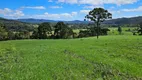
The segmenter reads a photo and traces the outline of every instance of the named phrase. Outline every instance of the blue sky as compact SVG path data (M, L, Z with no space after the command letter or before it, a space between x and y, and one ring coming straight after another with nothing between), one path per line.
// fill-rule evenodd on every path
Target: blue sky
M130 17L138 16L142 16L142 0L1 0L0 5L0 17L2 17L10 19L28 18L44 19L57 20L64 20L68 21L73 20L84 20L84 16L91 10L94 8L101 7L105 9L106 9L113 14L113 18Z

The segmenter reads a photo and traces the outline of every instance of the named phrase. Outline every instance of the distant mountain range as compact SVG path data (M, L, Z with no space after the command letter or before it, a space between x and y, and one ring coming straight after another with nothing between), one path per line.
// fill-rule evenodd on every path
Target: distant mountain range
M57 23L58 21L53 20L39 19L31 19L33 18L25 19L15 19L11 20L13 19L9 19L1 18L0 16L0 23L10 24L11 23L16 24L16 23L20 24L24 24L27 23L25 24L30 23L35 24L39 24L44 22ZM138 16L138 17L124 18L120 18L116 19L108 20L102 23L105 24L116 25L131 24L140 24L138 23L142 22L142 16ZM87 21L73 20L75 21L62 21L68 24L83 24L92 23Z
M128 24L138 24L142 22L142 16L138 16L138 17L124 18L119 18L105 21L104 24L115 24L119 25Z
M51 20L39 19L27 18L29 19L17 19L17 21L19 21L29 23L37 23L50 22L56 22L58 21Z
M108 20L102 23L107 24L114 24L118 25L129 24L140 24L138 23L142 22L142 16L137 16L139 17L124 18L120 18L116 19ZM17 19L17 21L19 21L29 23L41 23L46 22L57 23L58 21L53 20L39 19L33 19L29 18L31 19ZM75 20L73 21L62 21L69 24L85 24L90 22L86 21Z
M17 21L19 21L29 23L35 23L39 24L40 23L47 22L56 23L60 21L51 20L41 19L36 19L30 18L28 19L17 19ZM62 21L69 24L73 24L86 23L90 23L87 21L73 20L75 21Z
M0 16L0 25L1 23L5 25L5 26L8 30L17 31L22 31L27 30L31 31L35 28L33 27L38 27L37 23L38 24L45 22L49 22L53 24L52 25L56 24L58 21L51 20L39 19L15 19L11 20L13 19L9 19L1 18ZM138 24L142 22L142 16L137 16L139 17L124 18L120 18L116 19L108 20L102 23L104 24L113 25L117 25L132 24ZM85 21L75 20L73 21L62 21L65 22L67 24L72 24L70 25L74 24L81 24L81 25L80 26L82 27L83 25L82 24L84 24L93 23L91 22ZM76 27L78 27L77 25Z

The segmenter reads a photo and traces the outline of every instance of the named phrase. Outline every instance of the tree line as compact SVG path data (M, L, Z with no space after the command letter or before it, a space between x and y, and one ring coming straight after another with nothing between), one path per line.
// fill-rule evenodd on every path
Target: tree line
M73 29L63 22L59 22L55 25L53 26L52 27L50 23L46 22L39 24L39 27L36 28L32 31L24 30L26 31L13 31L6 29L4 25L2 24L0 24L0 40L9 40L24 39L65 39L78 38L85 37L96 36L97 34L97 27L91 27L87 28L84 30L80 30L79 33L77 33L73 32ZM107 35L107 31L109 31L109 29L107 28L99 28L100 34L101 35Z
M79 33L73 32L73 29L63 22L59 22L55 25L53 26L52 27L50 23L46 22L39 24L39 27L34 28L34 30L32 31L25 30L23 31L13 31L9 30L4 26L6 25L0 24L0 40L9 40L24 39L65 39L78 38L87 37L96 36L98 35L98 31L99 31L99 35L107 35L107 32L110 31L108 28L104 28L100 27L99 28L94 26L94 24L88 24L89 27L84 28L86 29L80 30L79 29ZM136 29L135 33L139 33L137 34L142 35L142 25L141 25ZM122 30L121 27L118 27L118 31L121 35Z

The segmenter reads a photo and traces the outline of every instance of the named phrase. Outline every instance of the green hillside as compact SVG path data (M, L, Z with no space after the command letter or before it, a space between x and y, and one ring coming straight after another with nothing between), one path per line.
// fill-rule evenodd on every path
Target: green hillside
M34 24L22 22L15 20L8 19L2 18L0 16L0 24L3 24L7 30L16 31L26 31L24 30L28 31L32 31L33 30L35 26L36 26L38 25Z
M142 37L140 36L112 35L110 36L101 36L97 41L96 37L86 38L65 40L59 39L61 40L24 40L6 41L0 42L0 80L142 80Z

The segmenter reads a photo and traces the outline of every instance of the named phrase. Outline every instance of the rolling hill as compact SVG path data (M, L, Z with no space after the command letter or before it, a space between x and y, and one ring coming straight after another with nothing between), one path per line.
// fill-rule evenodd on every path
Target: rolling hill
M16 20L9 19L1 18L0 16L0 23L3 24L4 24L4 25L8 30L17 31L29 30L33 30L33 29L35 25L36 24L27 23Z

